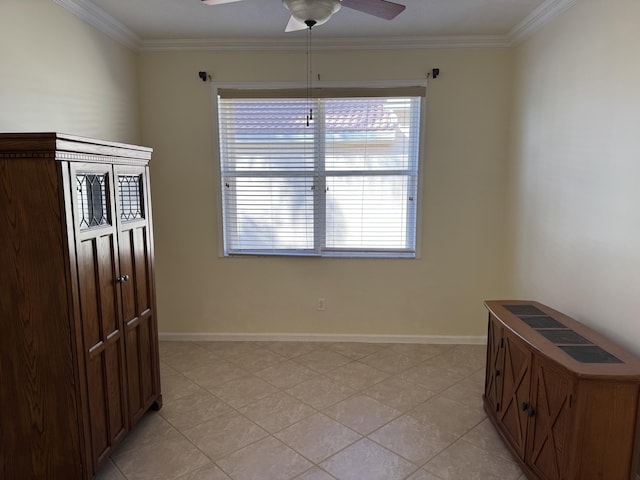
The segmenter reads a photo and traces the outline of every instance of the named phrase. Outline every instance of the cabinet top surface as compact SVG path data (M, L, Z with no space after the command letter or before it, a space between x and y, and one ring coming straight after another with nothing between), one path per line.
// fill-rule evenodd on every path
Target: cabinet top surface
M147 161L151 158L152 149L147 147L107 141L85 137L53 132L44 132L40 133L0 133L0 156L20 154L53 152L59 154L72 154L111 157L117 157Z
M640 380L640 358L631 353L592 329L566 315L538 302L521 300L498 300L484 302L486 309L508 329L536 350L565 368L581 376L588 377L599 377L604 376Z

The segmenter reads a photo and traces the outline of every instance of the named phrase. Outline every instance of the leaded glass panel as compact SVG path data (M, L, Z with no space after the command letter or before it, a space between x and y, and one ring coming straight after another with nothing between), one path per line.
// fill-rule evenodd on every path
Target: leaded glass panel
M85 229L109 224L109 220L107 202L107 175L103 174L76 174L76 185L79 215L79 225L81 229Z
M144 218L143 204L142 199L142 186L141 188L142 179L141 175L118 175L119 193L119 212L121 221L130 221Z

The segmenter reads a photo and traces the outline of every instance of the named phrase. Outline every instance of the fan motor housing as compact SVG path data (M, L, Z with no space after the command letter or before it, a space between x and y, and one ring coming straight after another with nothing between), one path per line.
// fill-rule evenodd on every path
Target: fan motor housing
M293 17L302 22L310 21L314 21L317 23L322 23L330 18L335 13L340 10L341 6L340 0L282 0L284 5L290 12Z

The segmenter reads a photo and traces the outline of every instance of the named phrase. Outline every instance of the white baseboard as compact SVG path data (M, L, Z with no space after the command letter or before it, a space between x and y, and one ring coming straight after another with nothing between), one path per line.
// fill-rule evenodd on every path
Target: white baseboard
M423 344L455 344L482 345L486 344L486 336L442 336L420 335L369 335L347 334L264 334L258 333L254 334L232 333L179 333L159 332L160 341L285 341L308 342L347 342L370 343L400 343Z

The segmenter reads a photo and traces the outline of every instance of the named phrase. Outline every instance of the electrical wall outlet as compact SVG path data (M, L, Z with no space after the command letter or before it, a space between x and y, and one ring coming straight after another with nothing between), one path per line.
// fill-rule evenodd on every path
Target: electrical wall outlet
M326 303L325 298L318 298L316 306L316 309L319 311L325 311L326 307Z

